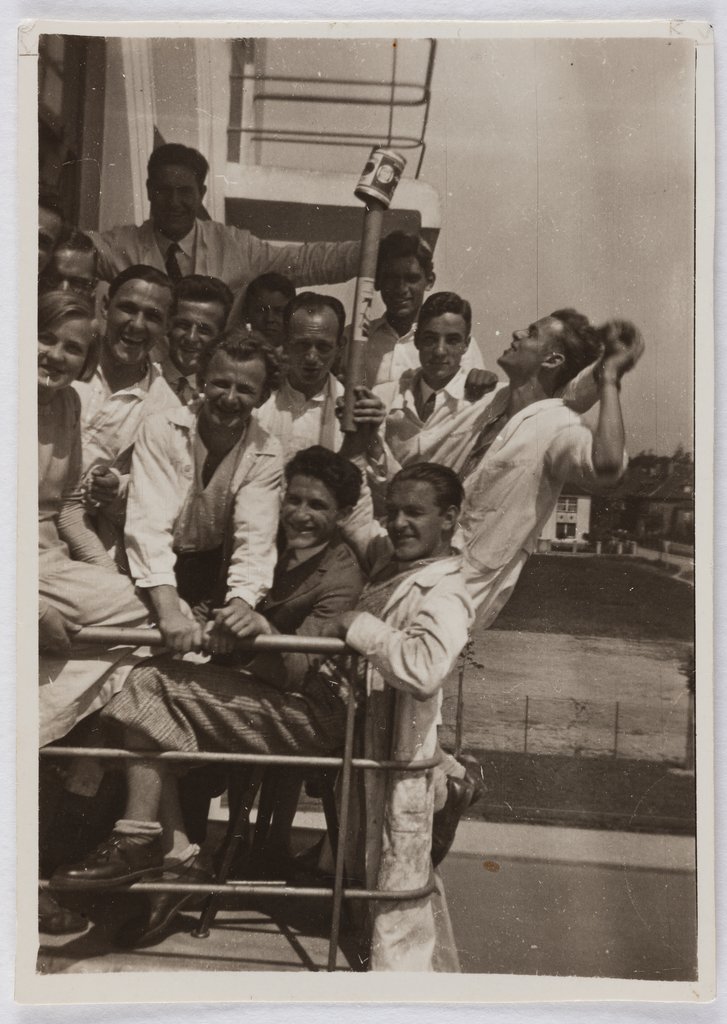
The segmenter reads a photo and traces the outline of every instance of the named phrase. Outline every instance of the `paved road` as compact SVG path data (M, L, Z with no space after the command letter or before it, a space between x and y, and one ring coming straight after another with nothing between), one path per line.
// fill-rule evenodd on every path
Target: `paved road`
M693 840L684 837L654 836L518 825L501 826L469 823L461 826L455 856L448 857L441 867L463 971L476 973L628 978L638 980L677 981L693 980L696 973L696 926Z

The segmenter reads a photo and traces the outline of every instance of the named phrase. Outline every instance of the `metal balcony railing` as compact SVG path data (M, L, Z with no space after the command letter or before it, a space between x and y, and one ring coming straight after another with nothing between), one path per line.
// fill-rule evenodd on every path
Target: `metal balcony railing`
M228 127L228 161L238 163L241 156L241 135L248 135L252 142L370 149L373 145L385 145L399 150L414 151L417 157L414 178L419 177L426 148L425 138L431 99L431 85L436 53L436 40L429 39L422 76L419 80L402 80L398 79L399 47L408 41L395 40L391 48L391 66L388 78L327 77L324 73L308 76L251 72L245 58L251 41L238 40L233 43L232 72L230 76L230 115ZM302 119L301 106L326 104L334 107L359 107L363 111L379 108L385 116L378 131L352 126L348 130L306 129L297 125L265 127L262 112L265 104L294 104L298 111L295 120ZM396 112L417 108L421 110L420 124L415 134L395 130ZM243 125L243 92L249 82L253 89L252 103L255 109L255 125ZM354 116L349 112L346 116L349 120Z
M274 635L238 641L238 649L249 651L297 652L347 657L349 664L349 681L344 742L342 756L269 755L237 753L158 751L129 751L121 749L51 746L40 749L41 756L55 758L83 757L120 761L134 760L216 764L303 767L338 767L341 773L338 840L335 844L334 886L302 887L250 880L220 881L226 865L221 866L216 883L193 883L138 882L128 887L128 891L141 892L201 893L211 896L194 934L200 939L207 934L206 926L212 918L211 899L222 894L239 894L294 898L327 898L333 901L328 953L327 971L335 971L340 935L343 900L360 900L413 901L431 894L436 886L432 873L427 885L411 890L381 891L344 886L346 840L350 823L351 781L352 770L419 772L431 770L438 762L438 758L408 762L353 757L358 667L358 654L338 639ZM74 639L84 644L163 646L162 636L159 630L136 628L90 627L79 631ZM49 886L48 880L40 882L42 889Z

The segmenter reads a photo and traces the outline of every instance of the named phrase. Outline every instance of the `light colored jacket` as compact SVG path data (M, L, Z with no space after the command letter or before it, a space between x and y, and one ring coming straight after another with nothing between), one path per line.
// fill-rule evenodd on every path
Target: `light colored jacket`
M356 276L359 262L360 242L314 242L301 245L275 245L260 239L247 230L208 220L197 219L193 273L218 277L234 291L246 287L251 280L263 273L276 272L289 277L296 286L339 283ZM118 226L102 233L90 232L99 256L99 277L110 282L125 268L138 264L146 264L165 272L165 262L159 249L151 219L140 225Z
M468 587L479 613L478 622L483 629L492 622L508 599L526 559L534 551L539 537L566 483L572 483L590 491L599 491L614 484L619 475L606 479L596 474L592 458L593 434L577 415L559 399L546 399L527 406L507 422L481 460L464 479L465 498L460 519L467 570ZM500 391L502 398L492 404L471 426L469 448L475 435L497 414L500 402L508 396ZM461 468L462 456L453 454L454 468ZM448 443L453 450L457 444L457 438L451 437ZM628 464L624 451L623 468Z
M367 659L368 690L365 743L367 757L413 761L430 759L436 752L441 687L465 644L475 614L463 581L461 556L456 554L424 565L421 571L405 578L390 596L380 619L364 611L358 614L347 632L346 642ZM431 771L394 773L366 772L366 860L367 884L382 891L425 887L431 876L431 843L433 792ZM435 948L442 938L446 907L436 916L432 896L410 903L375 902L372 909L373 922L371 970L432 971ZM366 567L374 567L390 557L391 545L379 523L358 521L346 534Z
M231 526L232 548L227 580L227 600L238 596L254 607L270 587L275 563L282 466L281 446L251 418L243 437L222 463L206 489L200 486L204 449L197 431L197 418L189 408L180 406L146 420L138 436L133 457L126 520L126 546L131 573L138 587L175 586L175 550L204 551L220 546Z

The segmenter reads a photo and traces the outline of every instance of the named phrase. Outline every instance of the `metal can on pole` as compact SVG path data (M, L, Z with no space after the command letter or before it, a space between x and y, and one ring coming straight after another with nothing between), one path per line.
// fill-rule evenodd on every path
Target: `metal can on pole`
M395 190L406 164L405 158L394 151L375 147L369 156L354 194L366 204L362 234L361 254L355 292L352 322L352 331L345 368L345 387L342 429L346 432L352 432L356 430L353 418L353 409L355 402L355 387L366 384L364 357L370 311L373 299L378 251L384 212L389 207Z

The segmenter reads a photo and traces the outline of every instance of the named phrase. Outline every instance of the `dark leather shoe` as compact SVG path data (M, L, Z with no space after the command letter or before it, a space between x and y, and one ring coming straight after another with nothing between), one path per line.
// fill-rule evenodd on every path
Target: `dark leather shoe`
M131 842L131 837L113 831L111 835L84 859L74 864L58 868L51 878L51 887L57 889L100 889L124 885L141 878L158 876L162 872L163 856L160 837L144 843Z
M470 805L471 806L481 799L487 793L488 789L485 779L484 769L480 762L473 756L462 754L458 759L465 769L467 779L473 783L474 790Z
M474 795L475 788L473 782L468 778L460 778L449 776L447 780L447 797L444 807L435 813L433 817L432 844L432 852L431 856L433 867L438 866L451 848L461 816L470 805Z
M58 935L71 934L85 932L89 923L86 917L61 905L46 891L40 891L38 907L38 925L40 933Z
M176 916L184 909L190 909L200 906L207 899L208 893L177 893L166 892L149 894L147 911L127 921L118 931L114 937L115 945L125 948L138 948L150 946L162 941ZM164 872L161 880L165 882L201 883L214 881L212 874L201 866L199 856L184 870L169 870Z

